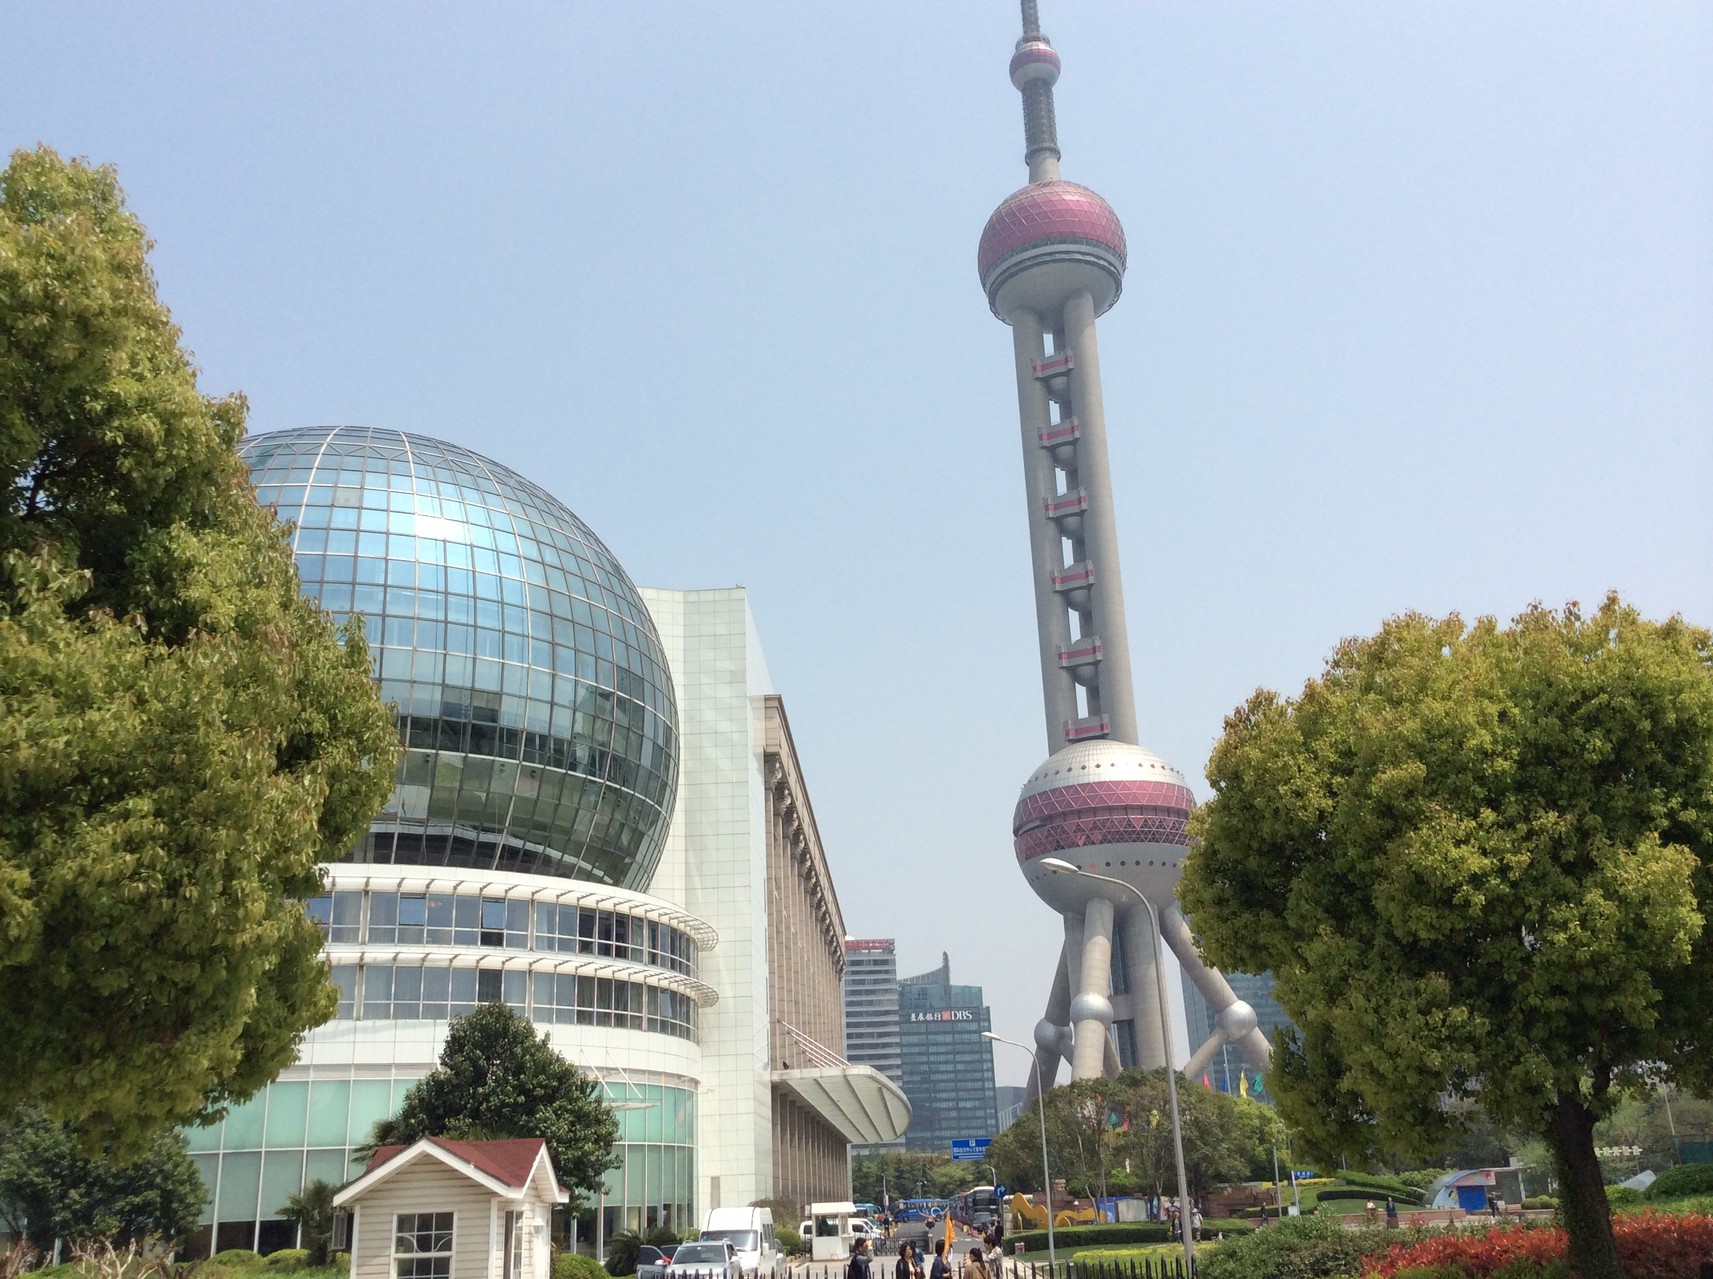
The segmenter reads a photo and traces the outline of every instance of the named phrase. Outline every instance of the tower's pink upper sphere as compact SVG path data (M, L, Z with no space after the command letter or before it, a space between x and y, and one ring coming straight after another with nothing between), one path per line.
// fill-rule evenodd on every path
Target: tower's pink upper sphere
M1028 185L1005 199L992 214L982 234L978 254L978 271L986 288L996 269L1017 255L1039 248L1057 245L1092 248L1114 258L1117 270L1122 273L1127 256L1126 236L1116 214L1100 195L1078 184L1058 179Z
M1020 90L1027 84L1035 80L1045 80L1049 87L1057 81L1060 71L1060 60L1056 52L1046 40L1038 38L1021 41L1011 61L1009 71L1014 87Z

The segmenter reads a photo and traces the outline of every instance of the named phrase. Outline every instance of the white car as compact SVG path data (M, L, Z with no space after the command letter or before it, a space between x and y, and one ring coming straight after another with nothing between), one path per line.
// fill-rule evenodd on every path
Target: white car
M664 1272L664 1279L741 1279L741 1272L730 1242L722 1240L701 1240L679 1244Z

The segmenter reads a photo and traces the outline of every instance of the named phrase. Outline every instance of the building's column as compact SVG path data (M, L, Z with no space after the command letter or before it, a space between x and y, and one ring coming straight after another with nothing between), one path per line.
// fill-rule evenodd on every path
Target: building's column
M1052 425L1049 400L1045 387L1033 374L1033 366L1044 358L1044 328L1035 312L1021 309L1008 316L1013 336L1038 632L1049 754L1063 747L1065 724L1078 718L1074 679L1060 667L1058 653L1070 640L1069 619L1064 603L1053 589L1053 575L1064 566L1060 530L1046 517L1045 502L1057 492L1051 455L1040 446L1040 435Z
M1167 1053L1163 1037L1156 970L1159 959L1151 920L1145 907L1138 904L1127 909L1123 916L1121 937L1129 980L1138 1065L1145 1070L1159 1069L1166 1065Z
M1111 944L1114 914L1112 904L1104 898L1094 898L1084 908L1078 993L1071 1003L1070 1016L1075 1032L1072 1080L1101 1078L1104 1074L1105 1053L1112 1016L1112 1008L1109 997L1111 982Z
M1082 290L1068 298L1063 308L1066 342L1074 360L1070 375L1070 402L1081 429L1078 457L1080 483L1087 489L1089 506L1083 521L1084 555L1096 572L1090 595L1093 623L1102 641L1103 654L1099 674L1102 712L1110 718L1112 739L1132 744L1139 744L1120 567L1092 296Z
M1034 1029L1036 1067L1026 1085L1032 1098L1053 1088L1061 1056L1060 1039L1062 1028L1068 1024L1070 998L1067 948L1062 945L1044 1016Z
M1174 903L1161 911L1161 927L1164 940L1173 950L1192 982L1206 999L1216 1018L1239 1000L1221 972L1203 962L1186 920ZM1265 1035L1253 1026L1234 1040L1249 1067L1262 1073L1270 1068L1271 1047Z

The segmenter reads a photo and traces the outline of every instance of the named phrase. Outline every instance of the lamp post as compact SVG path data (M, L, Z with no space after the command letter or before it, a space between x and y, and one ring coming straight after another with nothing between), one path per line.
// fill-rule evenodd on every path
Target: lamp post
M1194 1274L1194 1250L1191 1223L1192 1208L1189 1197L1182 1144L1181 1120L1176 1082L1176 1071L1170 1060L1171 1030L1167 1013L1167 995L1163 970L1162 939L1156 907L1140 890L1124 881L1085 870L1061 858L1041 858L1038 865L1054 873L1064 873L1120 887L1133 895L1145 908L1153 929L1156 955L1154 967L1162 1035L1162 1046L1166 1056L1165 1069L1171 1118L1178 1188L1179 1226L1184 1255L1186 1279Z
M1046 1215L1049 1255L1049 1269L1050 1275L1056 1267L1056 1246L1054 1233L1052 1193L1045 1123L1045 1105L1046 1091L1041 1078L1039 1057L1034 1051L1022 1043L1005 1038L992 1032L982 1032L984 1038L1019 1048L1030 1055L1036 1079L1037 1097L1037 1109L1040 1129L1043 1176L1043 1193Z

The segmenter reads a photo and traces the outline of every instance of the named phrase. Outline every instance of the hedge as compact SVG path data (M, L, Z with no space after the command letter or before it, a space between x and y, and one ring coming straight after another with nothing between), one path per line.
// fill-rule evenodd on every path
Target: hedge
M265 1259L255 1252L247 1249L227 1249L214 1254L209 1260L212 1264L231 1267L258 1266L265 1264Z
M1067 1255L1077 1250L1103 1245L1150 1244L1172 1242L1168 1223L1151 1221L1054 1228L1054 1243L1060 1255ZM1046 1230L1032 1230L1008 1236L1002 1245L1007 1254L1014 1255L1021 1244L1028 1256L1047 1253L1048 1238ZM1204 1218L1201 1234L1204 1240L1222 1232L1228 1235L1248 1232L1254 1228L1251 1222L1231 1218Z
M265 1262L268 1268L275 1270L293 1271L304 1268L308 1264L309 1253L307 1249L293 1249L280 1249L267 1255Z
M1685 1164L1668 1169L1657 1177L1646 1190L1645 1195L1649 1200L1699 1194L1713 1194L1713 1164Z
M578 1253L564 1251L554 1257L552 1265L552 1279L608 1279L608 1273L596 1260Z

